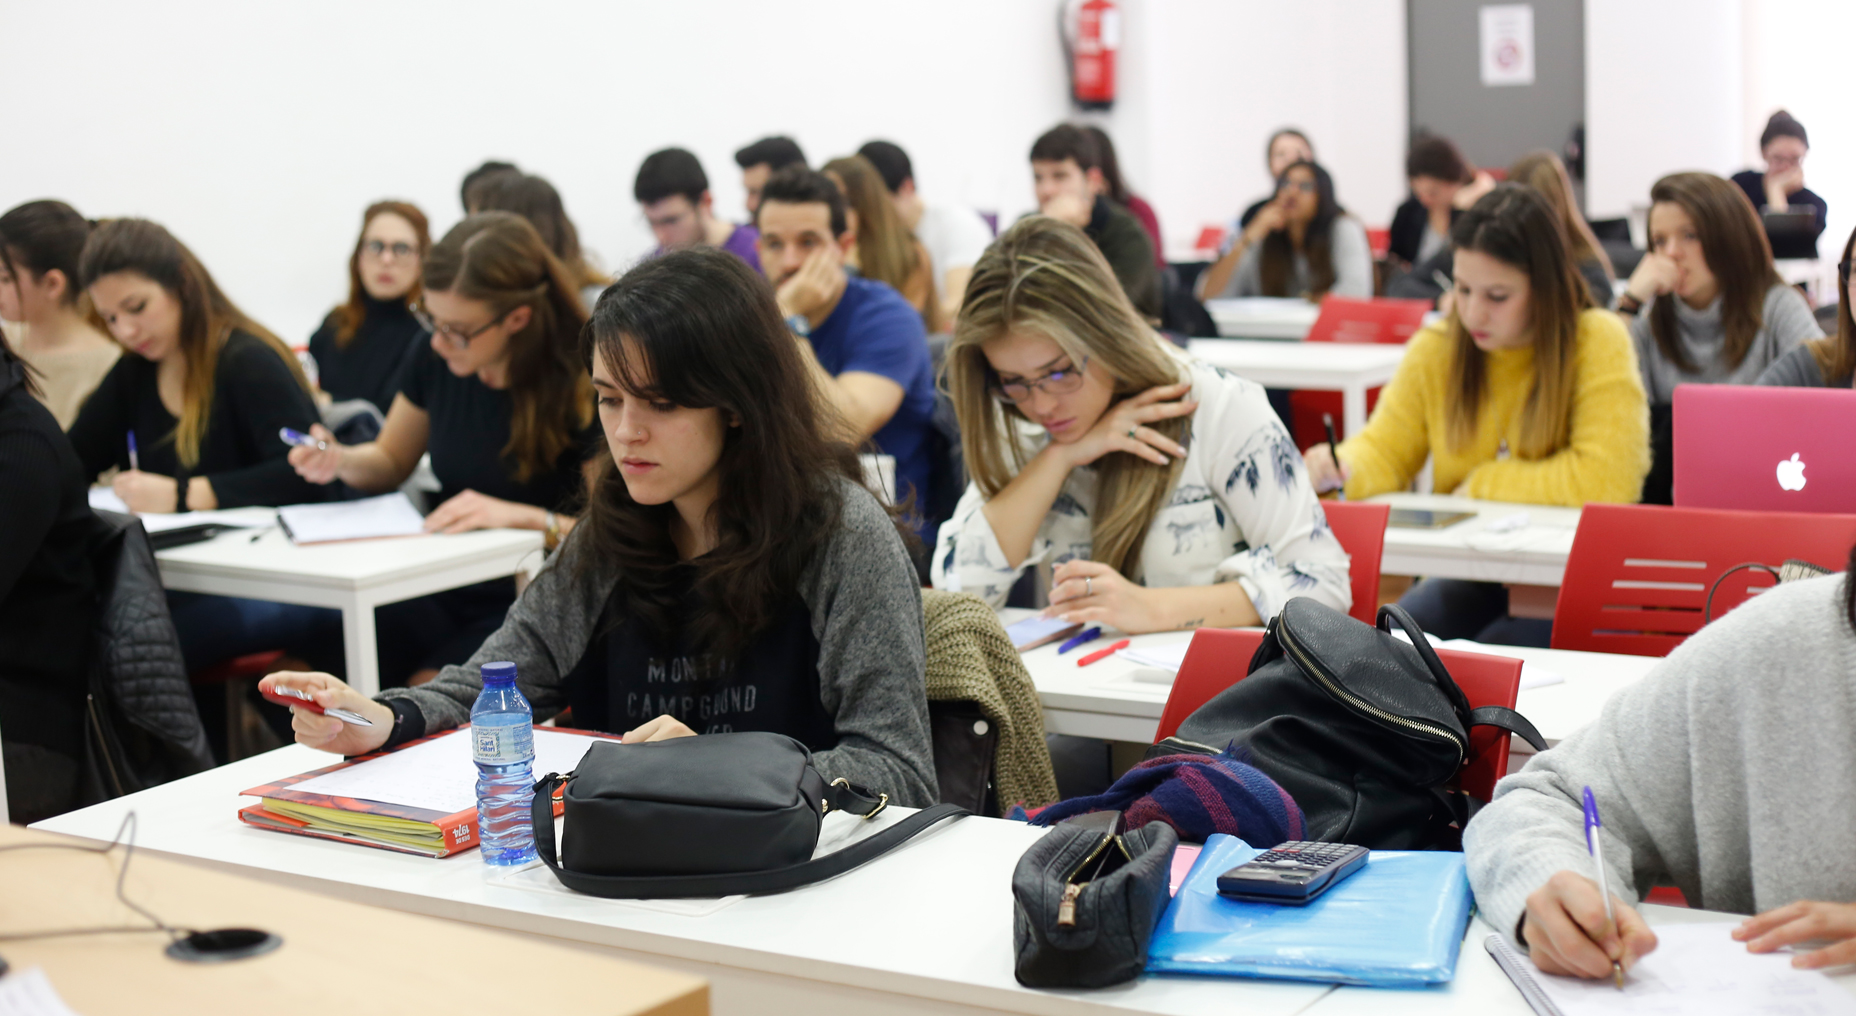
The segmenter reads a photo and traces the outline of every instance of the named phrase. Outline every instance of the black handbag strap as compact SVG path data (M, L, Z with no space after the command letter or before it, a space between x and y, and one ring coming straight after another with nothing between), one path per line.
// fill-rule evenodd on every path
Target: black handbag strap
M1499 706L1482 706L1470 710L1470 724L1495 726L1520 736L1538 751L1546 751L1548 746L1533 724L1521 714L1510 708Z
M1390 634L1391 628L1387 621L1395 622L1404 632L1431 674L1435 682L1444 693L1459 716L1468 726L1471 709L1467 698L1443 664L1415 619L1402 607L1395 603L1380 606L1377 617L1377 627Z
M899 846L943 820L968 814L965 809L949 804L937 804L871 836L819 858L767 871L706 875L652 876L612 876L577 873L563 868L557 862L552 801L555 788L570 778L551 773L536 783L531 815L538 856L565 886L588 895L622 899L711 898L741 894L756 895L786 891L830 879L854 869ZM887 807L887 795L875 794L839 779L827 786L827 811L842 810L870 818Z

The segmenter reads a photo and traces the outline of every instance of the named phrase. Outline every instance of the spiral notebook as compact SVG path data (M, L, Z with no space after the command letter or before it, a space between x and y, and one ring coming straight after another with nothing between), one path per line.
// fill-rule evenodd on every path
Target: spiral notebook
M1539 1016L1610 1016L1614 1014L1653 1014L1657 1016L1706 1016L1757 1013L1761 1016L1856 1016L1856 996L1820 972L1792 969L1790 951L1754 955L1729 936L1734 923L1668 924L1655 928L1659 947L1632 967L1622 991L1609 979L1593 980L1545 974L1497 933L1488 936L1483 944Z

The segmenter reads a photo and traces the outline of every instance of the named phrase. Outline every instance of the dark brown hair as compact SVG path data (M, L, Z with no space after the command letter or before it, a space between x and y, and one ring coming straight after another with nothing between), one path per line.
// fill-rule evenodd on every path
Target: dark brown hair
M1332 258L1332 233L1334 221L1344 212L1337 202L1331 177L1318 163L1297 161L1286 168L1276 182L1276 193L1286 185L1290 174L1299 168L1310 171L1314 179L1317 203L1315 215L1306 226L1303 239L1303 255L1309 267L1309 293L1318 296L1332 288L1336 275ZM1270 232L1263 240L1259 254L1259 281L1263 296L1298 297L1304 294L1288 292L1293 269L1293 244L1286 228Z
M76 308L84 290L80 283L80 257L91 228L90 223L68 204L54 200L35 200L18 205L0 216L0 263L17 279L21 268L40 278L51 270L59 270L67 281L61 301L67 306Z
M1100 167L1100 152L1094 137L1080 127L1065 123L1052 128L1038 138L1030 151L1029 160L1035 162L1060 162L1071 159L1083 172Z
M592 389L579 354L579 335L588 318L574 282L528 220L509 212L485 212L465 218L434 245L423 266L423 287L428 291L449 292L488 304L500 317L521 305L532 308L529 324L509 340L509 386L512 404L510 441L501 452L518 483L551 469L559 457L573 446L593 415Z
M575 226L566 214L559 192L544 178L535 175L510 172L486 177L479 189L471 192L481 212L498 211L512 212L528 220L538 233L547 247L563 264L577 287L607 284L611 280L591 266L582 249Z
M1725 336L1721 357L1730 369L1741 365L1762 325L1765 296L1772 287L1784 284L1774 268L1770 245L1756 211L1738 186L1707 172L1686 172L1664 176L1651 188L1652 218L1656 203L1672 203L1682 208L1695 226L1704 261L1718 284L1722 298L1721 315ZM1662 355L1681 370L1690 373L1698 369L1679 340L1674 294L1658 297L1649 312L1652 335Z
M1807 343L1827 385L1837 385L1842 379L1856 374L1856 321L1853 317L1848 282L1839 287L1836 333ZM1852 232L1843 249L1840 267L1849 265L1856 252L1856 232ZM1844 267L1845 277L1850 271Z
M0 369L11 363L16 362L20 365L22 377L22 386L27 393L35 397L41 397L43 393L36 370L13 351L3 331L0 331Z
M1546 197L1565 231L1575 263L1598 262L1607 278L1615 279L1615 269L1581 212L1564 164L1556 153L1544 149L1528 153L1511 165L1508 171L1508 181L1528 185Z
M1422 133L1413 143L1408 153L1405 165L1407 178L1428 177L1439 180L1464 184L1472 182L1476 172L1452 141L1440 136Z
M215 377L220 351L234 330L243 331L265 342L286 365L306 394L312 390L300 364L287 345L231 302L194 254L162 226L144 219L118 219L101 222L90 234L80 258L80 276L86 289L105 276L121 272L137 273L161 286L181 307L179 346L186 368L182 394L183 408L173 437L178 461L190 468L198 463L201 442L207 427L215 389Z
M1590 291L1571 256L1563 228L1549 201L1539 192L1522 184L1502 183L1480 199L1453 224L1452 241L1456 250L1481 252L1523 272L1529 277L1529 312L1534 338L1534 383L1522 410L1516 454L1524 459L1543 459L1563 447L1569 439L1576 383L1578 326L1581 313L1594 305ZM1460 317L1453 313L1448 324L1453 346L1449 385L1448 442L1459 449L1474 441L1476 423L1487 393L1487 354L1476 347Z
M687 407L717 409L729 422L719 463L719 493L709 513L718 539L714 549L691 562L700 609L687 617L673 590L681 561L670 530L674 504L644 505L634 501L609 455L601 457L587 513L573 535L579 567L616 568L624 613L641 618L648 630L665 633L667 645L685 634L695 651L735 655L793 600L800 575L839 523L844 484L863 484L856 451L836 437L838 429L779 313L770 282L724 251L698 246L642 262L601 294L588 330L588 362L603 362L622 391Z
M1789 136L1797 139L1809 149L1808 137L1803 125L1784 109L1780 109L1771 116L1760 137L1760 146L1762 150L1778 137Z
M335 340L338 348L345 348L352 340L366 316L366 294L360 270L360 261L367 226L380 214L393 214L405 219L413 228L417 241L418 254L422 262L428 255L432 246L427 219L421 210L407 201L387 200L371 204L364 213L362 229L358 236L349 262L350 290L347 302L330 313L336 327ZM416 276L413 284L402 299L409 305L419 297L422 288Z

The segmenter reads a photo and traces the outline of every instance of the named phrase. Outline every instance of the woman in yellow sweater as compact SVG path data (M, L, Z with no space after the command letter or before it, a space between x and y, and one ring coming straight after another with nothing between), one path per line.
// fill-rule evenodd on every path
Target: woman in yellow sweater
M1310 475L1318 490L1342 487L1353 500L1405 488L1431 456L1436 490L1489 500L1573 506L1593 501L1635 502L1649 466L1647 404L1630 335L1616 315L1596 308L1572 257L1563 228L1543 197L1523 185L1502 185L1478 201L1455 225L1455 308L1449 319L1412 337L1405 360L1381 397L1367 428L1340 445L1338 464L1323 443L1305 454ZM1427 630L1445 638L1545 645L1551 624L1508 618L1506 588L1498 584L1427 578L1400 600Z

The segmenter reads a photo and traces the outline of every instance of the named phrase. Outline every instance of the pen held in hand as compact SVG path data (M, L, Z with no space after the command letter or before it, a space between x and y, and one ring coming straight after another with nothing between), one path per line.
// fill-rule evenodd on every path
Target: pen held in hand
M1618 930L1613 899L1608 886L1608 874L1603 858L1600 832L1602 828L1594 796L1590 787L1586 786L1583 792L1585 829L1589 850L1597 870L1597 886L1605 904L1606 922L1605 934L1613 933ZM1620 962L1612 960L1613 979L1618 990L1624 990L1624 974Z
M312 447L319 451L325 451L329 448L327 442L287 427L279 429L279 436L281 440L288 444L299 447Z
M127 432L127 448L130 467L131 471L139 471L139 462L138 449L134 431L132 429Z
M1332 414L1323 412L1322 418L1329 451L1337 472L1339 472L1341 466L1337 450L1337 439ZM1339 496L1339 500L1345 500L1344 485L1343 481Z

